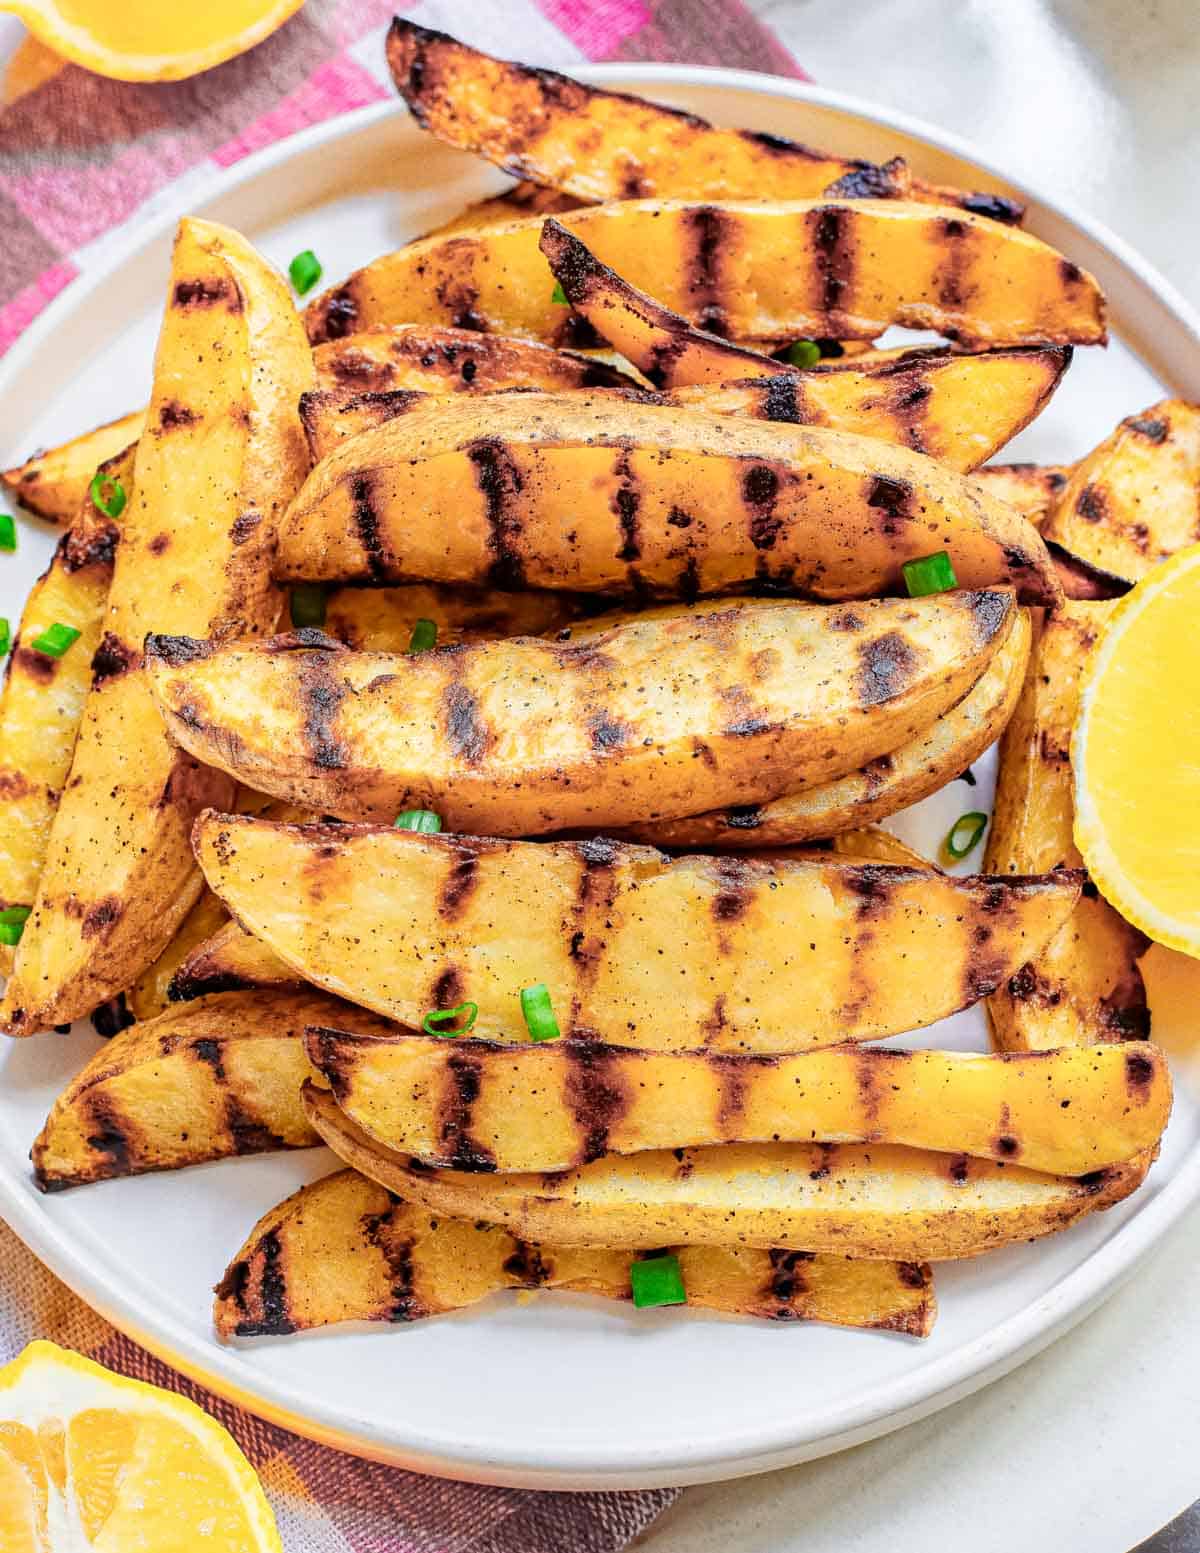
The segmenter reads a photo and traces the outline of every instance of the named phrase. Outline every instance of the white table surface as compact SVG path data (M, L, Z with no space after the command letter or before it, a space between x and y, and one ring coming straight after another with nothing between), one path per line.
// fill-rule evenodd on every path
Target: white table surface
M1200 1494L1200 1216L1200 1209L1185 1219L1139 1275L1081 1327L1007 1379L922 1423L830 1459L733 1484L692 1489L638 1542L640 1553L898 1553L922 1547L941 1553L1125 1553ZM1200 6L1196 0L748 0L816 80L908 111L974 140L989 156L1082 205L1147 255L1195 302L1200 303ZM0 67L22 32L17 22L0 16Z

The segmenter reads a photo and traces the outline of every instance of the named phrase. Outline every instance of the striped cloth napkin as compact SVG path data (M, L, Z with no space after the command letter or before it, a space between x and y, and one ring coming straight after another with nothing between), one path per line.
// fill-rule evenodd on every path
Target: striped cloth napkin
M112 227L147 216L165 199L199 202L228 166L306 126L392 95L382 48L393 0L311 0L279 33L247 54L191 81L158 86L108 82L68 65L0 111L0 354L52 299L90 266ZM677 1490L575 1494L509 1490L429 1478L342 1455L267 1424L191 1384L92 1313L34 1258L0 1222L0 1363L12 1358L33 1336L48 1337L88 1354L111 1368L189 1394L229 1427L259 1472L278 1516L286 1553L609 1553L626 1546L674 1499ZM504 56L515 47L529 63L565 66L584 59L675 60L801 74L790 57L736 0L428 0L403 12Z

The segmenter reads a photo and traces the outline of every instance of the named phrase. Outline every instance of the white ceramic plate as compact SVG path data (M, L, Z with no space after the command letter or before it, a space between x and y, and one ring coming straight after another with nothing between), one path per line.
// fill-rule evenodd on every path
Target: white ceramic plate
M522 1307L509 1295L454 1317L391 1329L347 1329L220 1348L210 1335L210 1288L258 1216L298 1185L333 1168L324 1150L247 1159L42 1198L32 1185L26 1154L54 1096L99 1043L89 1030L7 1044L0 1056L0 1212L43 1260L104 1316L189 1374L264 1416L331 1444L419 1469L492 1482L559 1488L648 1486L714 1480L781 1466L865 1440L962 1397L1036 1352L1102 1300L1200 1191L1200 1075L1177 1061L1178 1102L1161 1158L1136 1198L1051 1240L937 1270L941 1317L928 1343L879 1334L736 1322L685 1311L638 1313L597 1300L551 1295ZM281 264L305 246L318 250L330 281L499 186L497 174L421 135L401 109L385 103L297 136L196 192L188 208L242 228ZM0 367L4 462L145 402L175 209L107 241L107 270L68 288ZM1168 285L1105 231L1033 194L1028 225L1095 273L1108 292L1116 342L1106 351L1081 351L1054 403L1005 456L1061 461L1081 455L1121 417L1151 402L1163 387L1200 399L1200 327ZM805 85L735 71L618 66L585 69L585 79L640 91L711 117L878 159L901 151L927 176L1026 195L949 138L890 114ZM991 759L976 790L953 784L896 826L930 853L958 812L990 802ZM20 555L0 561L0 612L13 617L50 548L50 537L22 521ZM984 1016L974 1010L920 1036L921 1043L985 1048Z

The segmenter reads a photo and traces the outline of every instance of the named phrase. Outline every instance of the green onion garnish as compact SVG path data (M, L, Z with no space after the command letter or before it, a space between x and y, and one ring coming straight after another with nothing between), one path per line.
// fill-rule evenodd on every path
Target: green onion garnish
M902 567L902 572L910 597L920 597L947 591L957 586L957 579L949 557L943 550L930 555L905 562Z
M561 1033L553 1012L547 986L543 983L522 989L520 996L521 1007L531 1039L535 1042L540 1042L558 1039Z
M304 584L292 589L290 597L290 616L292 624L298 628L323 626L326 620L326 597L324 589L318 585L310 585Z
M439 815L433 811L421 809L405 811L398 815L394 823L395 828L426 834L436 834L441 832L442 824Z
M7 655L11 646L11 629L9 619L0 616L0 658Z
M795 342L790 345L786 353L786 359L789 364L799 368L808 368L817 364L821 358L821 350L819 345L816 341L809 339L803 339Z
M561 284L556 284L552 293L551 299L552 303L560 305L568 305L568 299Z
M631 1263L630 1274L633 1303L637 1309L687 1303L687 1297L678 1257L673 1254L659 1254Z
M289 264L289 274L293 287L299 295L303 296L315 286L323 274L323 267L312 250L304 250L296 255Z
M0 910L0 944L11 946L18 944L23 934L25 923L31 913L31 906L17 905Z
M943 844L946 855L957 861L965 857L978 845L987 827L988 818L985 813L978 811L970 811L959 818L950 829Z
M12 515L5 513L0 513L0 551L16 552L17 547L16 526Z
M421 618L416 621L413 629L408 649L408 653L412 654L426 651L434 647L437 637L437 627L434 621L425 618Z
M80 631L67 625L56 622L33 638L31 645L33 649L49 657L60 659L79 637Z
M422 1029L426 1034L442 1038L454 1038L469 1031L475 1023L478 1016L478 1006L475 1002L467 1001L453 1008L442 1010L430 1010L425 1016L422 1022ZM459 1025L449 1028L460 1016L464 1021Z
M91 500L96 508L110 518L117 519L123 511L127 502L127 497L124 487L120 481L107 475L101 470L97 470L93 477L89 488Z

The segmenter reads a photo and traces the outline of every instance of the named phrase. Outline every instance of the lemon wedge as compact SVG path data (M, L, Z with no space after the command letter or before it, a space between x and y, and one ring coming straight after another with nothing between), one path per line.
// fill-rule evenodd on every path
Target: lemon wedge
M175 0L5 0L0 9L15 12L40 42L59 55L102 76L128 81L168 81L188 78L244 52L268 36L301 7L303 0L201 0L191 4Z
M1071 757L1075 778L1075 841L1097 888L1123 916L1157 942L1200 958L1200 658L1197 654L1197 623L1200 619L1200 545L1187 549L1155 569L1118 604L1084 677Z
M0 1372L0 1547L8 1553L197 1553L282 1553L274 1518L255 1474L231 1436L196 1405L179 1395L111 1373L79 1354L36 1340Z

